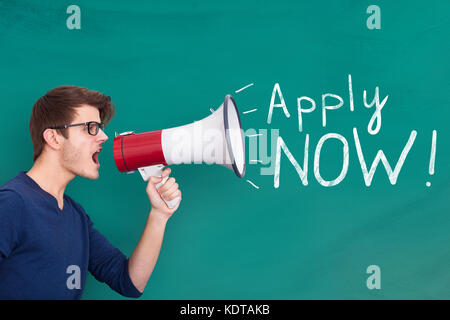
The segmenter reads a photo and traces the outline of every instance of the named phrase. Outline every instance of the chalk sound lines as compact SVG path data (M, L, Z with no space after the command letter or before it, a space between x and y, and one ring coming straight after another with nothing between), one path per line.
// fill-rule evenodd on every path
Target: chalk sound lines
M244 114L246 114L254 112L258 110L256 107L255 109L252 109L247 111L241 112Z
M247 179L246 181L254 187L254 188L259 189L260 187L256 185L251 181Z
M254 83L251 83L235 91L235 93L238 93L248 88L249 87L254 85Z

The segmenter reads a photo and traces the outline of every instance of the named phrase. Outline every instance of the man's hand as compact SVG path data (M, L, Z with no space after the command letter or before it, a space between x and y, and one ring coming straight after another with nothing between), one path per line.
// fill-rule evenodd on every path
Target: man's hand
M172 171L168 168L163 171L162 177L150 177L146 190L150 200L152 208L143 233L139 242L129 259L128 265L130 278L135 286L141 293L143 292L156 264L161 247L167 220L178 209L180 201L173 209L168 208L163 199L171 200L178 196L182 197L174 178L169 178L158 190L155 185L159 183Z
M152 177L149 179L146 191L150 200L152 208L152 215L160 217L166 220L168 220L174 212L178 209L181 199L175 207L171 209L167 206L163 199L168 200L172 200L177 197L181 197L181 192L178 188L178 183L175 182L175 178L171 177L161 186L157 190L156 185L162 181L164 177L168 176L171 172L171 168L166 168L162 173L162 177Z

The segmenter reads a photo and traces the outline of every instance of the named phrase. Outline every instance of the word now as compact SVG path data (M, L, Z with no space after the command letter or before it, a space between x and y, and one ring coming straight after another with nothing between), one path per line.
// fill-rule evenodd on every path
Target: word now
M336 133L328 133L321 137L316 147L314 157L314 173L315 177L320 184L326 187L334 186L340 183L345 177L347 173L349 164L349 145L347 139L341 135ZM366 186L370 186L377 167L380 161L383 163L389 178L391 184L395 186L399 174L406 158L415 140L417 133L415 130L411 131L409 138L403 149L394 169L392 169L383 151L379 150L369 170L368 169L363 153L358 134L357 129L353 128L354 141ZM336 139L342 143L343 157L343 163L341 172L335 180L327 181L321 177L319 168L320 162L320 154L324 143L330 139ZM281 151L282 150L296 170L303 184L308 186L308 169L309 147L309 134L306 134L305 139L304 152L303 169L298 163L286 145L280 135L277 139L274 179L274 187L279 188L280 165Z

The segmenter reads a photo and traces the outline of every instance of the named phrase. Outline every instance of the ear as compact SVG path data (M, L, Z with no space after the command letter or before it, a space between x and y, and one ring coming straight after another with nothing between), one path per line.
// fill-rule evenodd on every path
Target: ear
M60 134L54 129L46 129L43 133L43 137L47 144L50 148L56 150L60 150L62 146L63 140L63 136Z

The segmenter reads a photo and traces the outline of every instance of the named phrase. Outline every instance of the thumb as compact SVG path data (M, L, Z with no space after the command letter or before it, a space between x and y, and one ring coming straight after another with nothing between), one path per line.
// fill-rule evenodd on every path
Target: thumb
M148 184L147 189L153 191L153 192L157 192L156 184L160 183L161 182L163 178L161 177L156 177L152 176L148 181Z
M150 182L154 184L156 184L162 181L163 177L158 177L152 176L151 178L150 176L149 182Z

